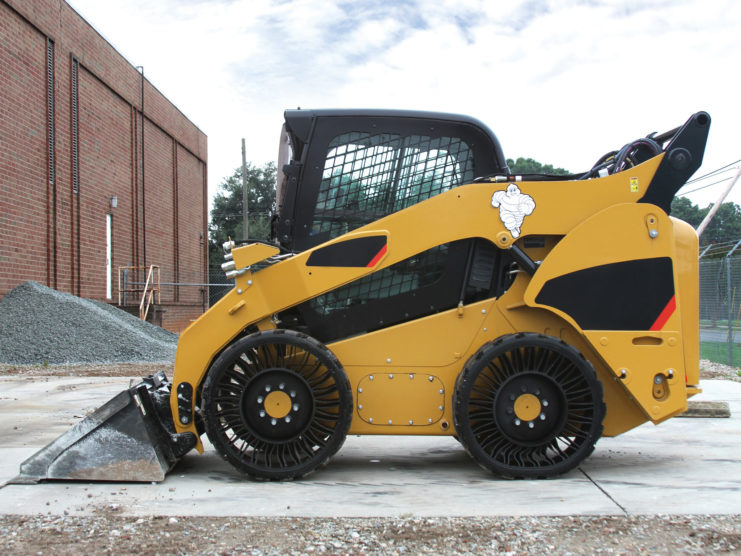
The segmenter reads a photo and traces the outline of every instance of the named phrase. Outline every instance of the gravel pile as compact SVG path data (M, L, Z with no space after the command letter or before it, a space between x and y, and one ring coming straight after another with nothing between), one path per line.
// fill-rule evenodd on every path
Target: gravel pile
M741 369L723 364L701 359L700 362L700 376L701 380L708 379L720 379L741 382Z
M58 292L35 282L29 281L15 288L0 300L0 363L37 365L89 363L152 362L173 362L175 355L177 336L161 328L142 321L124 311L105 303L76 297L70 294Z

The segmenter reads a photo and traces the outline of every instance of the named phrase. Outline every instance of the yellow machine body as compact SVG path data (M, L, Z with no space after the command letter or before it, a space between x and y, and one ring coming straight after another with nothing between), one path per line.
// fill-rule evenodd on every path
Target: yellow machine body
M658 423L686 410L687 398L697 392L699 344L697 238L692 228L652 204L637 202L655 174L663 154L625 172L585 181L537 182L518 183L520 191L534 199L535 209L523 221L518 239L507 229L491 201L496 192L505 190L508 184L487 181L458 187L253 273L249 267L279 250L259 243L232 249L236 269L247 269L235 279L235 287L181 334L176 358L171 403L172 415L179 416L178 386L185 382L198 392L213 361L227 346L250 330L275 328L272 318L276 313L441 244L465 238L485 238L504 250L518 245L534 261L542 261L533 277L521 270L504 295L327 344L345 369L351 386L354 410L349 434L455 435L451 403L456 382L465 363L482 345L508 333L533 332L560 339L575 347L591 362L603 387L606 407L604 435L615 436L647 421ZM584 330L570 314L537 300L538 293L549 280L588 268L627 260L669 258L672 262L675 297L650 330ZM330 245L367 236L386 236L386 249L367 267L323 267L306 265L312 253ZM193 422L185 426L176 418L177 432L197 432ZM542 247L524 247L527 237L543 238Z

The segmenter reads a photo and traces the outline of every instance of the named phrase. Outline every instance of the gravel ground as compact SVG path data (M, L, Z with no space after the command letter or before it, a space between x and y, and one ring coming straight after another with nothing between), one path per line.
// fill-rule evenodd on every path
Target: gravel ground
M0 362L10 364L40 364L136 362L174 362L177 336L161 328L145 322L117 308L105 303L79 298L70 294L58 292L35 282L29 281L15 288L0 300Z
M675 554L741 553L741 516L539 517L505 518L371 518L323 519L232 517L222 518L162 517L140 518L111 515L91 517L45 516L0 516L0 548L7 554L33 554L76 555L81 553L154 554L306 554L326 553L347 554L478 554L487 553L510 554Z
M700 360L700 380L715 379L733 380L731 381L741 382L741 369L705 360Z

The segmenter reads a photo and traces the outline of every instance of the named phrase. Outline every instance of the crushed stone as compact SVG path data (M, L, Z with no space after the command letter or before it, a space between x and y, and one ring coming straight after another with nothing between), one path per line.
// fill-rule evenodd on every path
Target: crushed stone
M413 554L564 554L738 554L741 547L741 520L739 515L563 516L430 518L412 516L393 518L270 518L250 516L218 517L184 516L179 519L165 516L121 516L117 506L90 517L64 515L0 516L0 546L6 554L53 554L57 556L85 554L119 554L268 555L339 554L343 555L390 554L398 555Z
M721 379L741 382L741 368L731 366L703 359L700 359L700 379Z
M91 363L158 362L174 362L177 340L177 335L139 319L118 308L102 302L80 298L70 294L59 292L33 281L29 281L16 287L0 300L0 363L37 365Z

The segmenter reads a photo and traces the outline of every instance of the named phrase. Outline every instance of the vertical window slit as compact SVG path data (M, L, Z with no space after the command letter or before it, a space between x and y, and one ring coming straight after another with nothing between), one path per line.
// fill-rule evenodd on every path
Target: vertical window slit
M71 116L72 120L72 186L74 195L79 193L79 114L78 110L79 104L78 93L79 95L78 80L78 75L79 65L78 60L73 58L72 63L72 112Z
M47 196L47 240L48 244L47 253L47 284L53 288L57 288L57 205L55 181L55 112L54 97L55 93L54 56L54 41L47 37L47 65L46 69L47 75L47 153L48 165L47 170L49 186Z
M54 122L55 118L54 91L54 40L47 38L47 123L48 153L48 177L50 186L54 189L55 183L55 126Z

